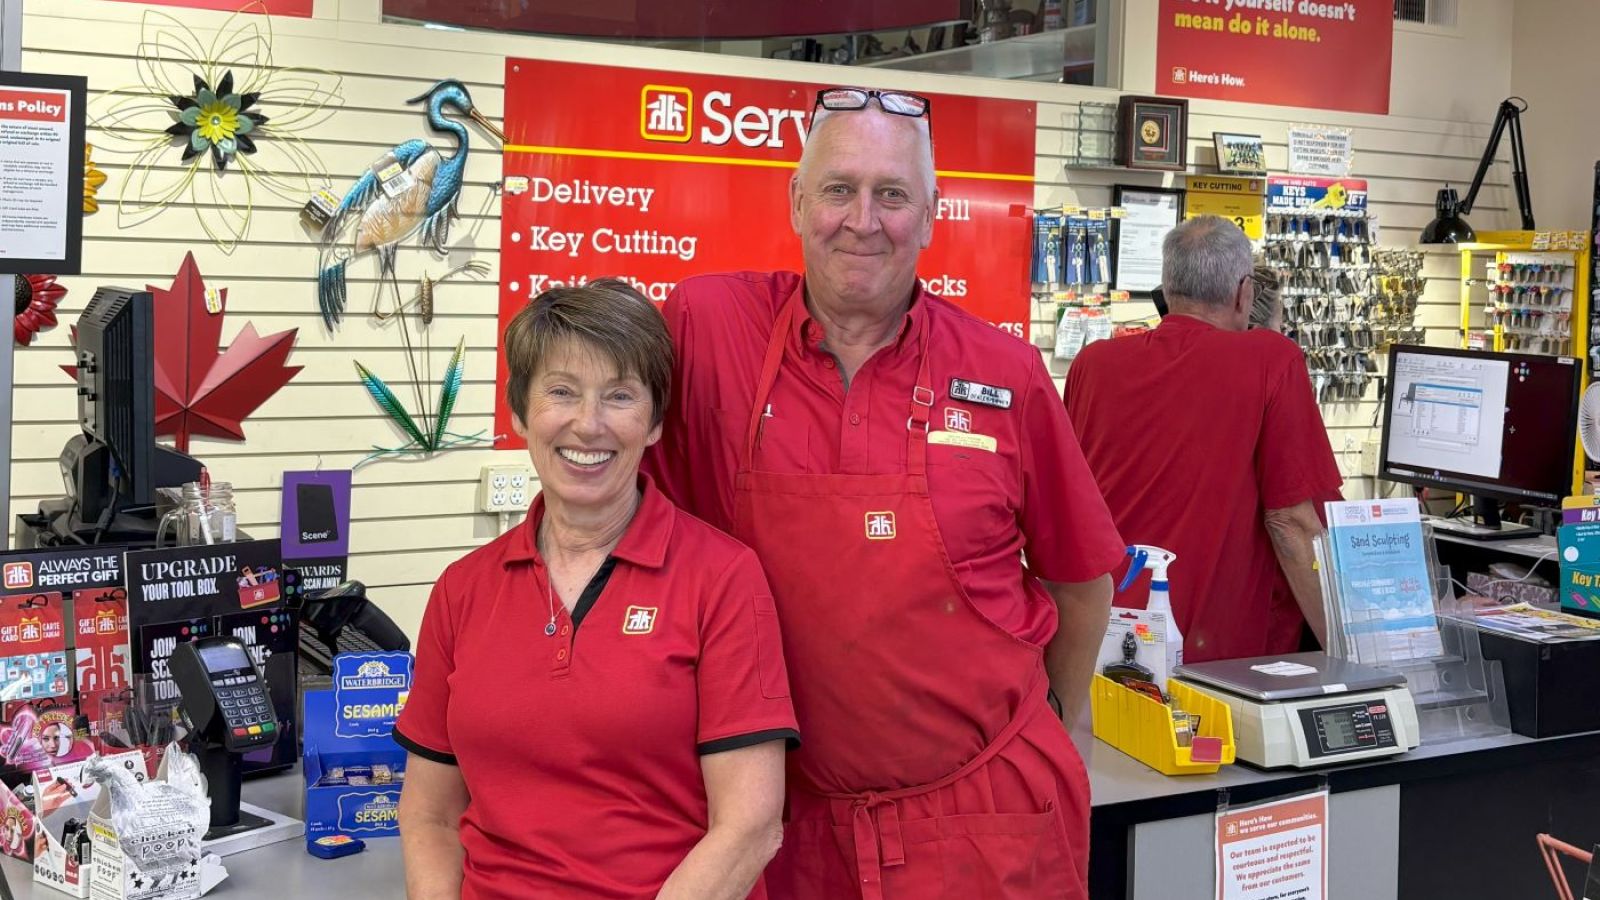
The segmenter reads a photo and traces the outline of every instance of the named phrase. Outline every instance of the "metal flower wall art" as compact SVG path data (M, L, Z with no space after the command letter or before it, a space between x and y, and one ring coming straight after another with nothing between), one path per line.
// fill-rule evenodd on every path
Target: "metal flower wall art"
M100 170L92 159L93 146L86 144L85 150L83 212L86 216L100 211L97 196L100 189L107 181L107 174Z
M305 135L343 107L341 76L330 72L278 66L273 59L272 20L258 0L227 19L217 31L200 35L167 13L151 10L143 14L140 43L134 56L138 82L101 95L89 106L98 149L123 156L128 168L117 199L118 227L136 227L175 207L189 207L209 239L228 254L249 235L253 210L266 193L298 206L327 184L326 167Z
M67 293L66 288L60 285L55 275L23 275L15 277L14 320L14 342L28 346L40 330L55 326L57 322L56 310L60 301Z
M184 163L209 150L212 163L218 172L224 171L237 154L254 154L257 148L250 134L259 126L267 124L268 117L251 109L260 101L260 93L235 94L234 76L231 70L225 72L216 88L212 88L200 75L194 75L194 96L173 96L169 99L178 112L178 121L167 129L167 133L183 139L187 146L182 154Z

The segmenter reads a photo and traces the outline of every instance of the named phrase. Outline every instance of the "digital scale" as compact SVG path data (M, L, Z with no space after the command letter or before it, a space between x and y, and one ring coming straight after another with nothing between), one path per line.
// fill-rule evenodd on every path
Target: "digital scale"
M1188 686L1230 706L1237 758L1263 768L1309 768L1401 754L1419 745L1419 730L1415 705L1402 675L1375 667L1341 661L1316 652L1211 662L1179 666L1174 674Z

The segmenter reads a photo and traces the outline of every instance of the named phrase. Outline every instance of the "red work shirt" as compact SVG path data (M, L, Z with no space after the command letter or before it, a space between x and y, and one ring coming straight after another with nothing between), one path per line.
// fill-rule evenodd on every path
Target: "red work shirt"
M395 729L395 740L418 756L459 767L471 798L459 826L465 861L462 899L548 897L651 898L709 827L700 756L797 735L771 593L753 551L677 509L644 477L643 498L624 536L569 616L556 598L557 635L546 636L551 604L546 570L533 539L544 509L540 495L524 523L448 567L434 587L419 636L414 686Z
M1073 362L1066 381L1065 403L1081 434L1084 452L1123 536L1131 543L1157 545L1178 555L1169 572L1172 604L1184 637L1185 660L1195 662L1294 652L1304 619L1286 586L1264 524L1264 512L1335 494L1342 482L1314 396L1303 354L1291 340L1264 329L1230 333L1190 316L1168 315L1154 331L1088 344ZM1116 598L1117 604L1142 609L1148 596L1148 575Z
M1115 568L1124 551L1037 349L923 290L910 306L897 339L867 360L846 390L834 357L821 347L823 328L803 308L790 335L753 466L779 473L864 474L905 472L908 407L918 372L919 336L928 328L931 384L935 394L930 430L992 439L991 449L929 441L927 476L935 517L958 579L976 605L994 622L1019 638L1043 646L1055 634L1058 611L1036 579L1063 582L1091 581ZM663 439L647 454L645 466L677 502L721 529L732 529L736 469L765 352L780 306L803 287L795 273L743 273L695 277L679 283L664 309L677 352L673 397ZM954 378L1010 391L1006 408L951 399ZM775 582L785 573L768 572Z

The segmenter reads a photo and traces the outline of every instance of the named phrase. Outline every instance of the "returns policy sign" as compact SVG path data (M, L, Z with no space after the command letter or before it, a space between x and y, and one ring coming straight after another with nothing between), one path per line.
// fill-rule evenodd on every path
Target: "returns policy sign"
M522 307L544 290L609 277L623 277L653 301L664 301L678 281L700 273L801 268L800 244L790 227L787 188L803 147L818 84L518 59L507 62L500 316L502 330ZM986 98L932 95L931 116L940 191L932 246L922 257L919 273L932 291L1025 340L1030 305L1028 278L1036 116L1032 103ZM497 448L518 447L504 399L506 372L503 358L497 370Z

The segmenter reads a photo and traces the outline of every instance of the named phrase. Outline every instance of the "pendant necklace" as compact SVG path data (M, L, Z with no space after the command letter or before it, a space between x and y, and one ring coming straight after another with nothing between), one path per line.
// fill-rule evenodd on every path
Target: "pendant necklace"
M553 584L553 573L549 566L549 559L544 559L547 578L547 599L549 607L549 619L543 633L548 637L554 637L557 631ZM538 536L536 532L536 550L538 542Z

